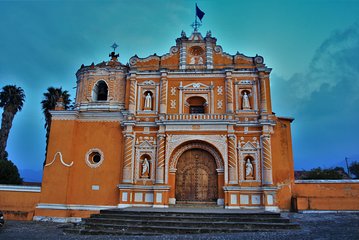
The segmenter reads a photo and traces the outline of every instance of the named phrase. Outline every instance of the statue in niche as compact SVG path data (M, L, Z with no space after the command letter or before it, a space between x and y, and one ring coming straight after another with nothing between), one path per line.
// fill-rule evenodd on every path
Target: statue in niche
M195 57L192 57L190 60L190 64L195 64Z
M248 157L246 164L245 163L246 167L245 169L246 179L252 179L253 177L253 166L249 158Z
M250 109L250 105L249 98L246 91L245 93L244 91L244 94L242 98L242 105L243 109Z
M203 64L203 58L201 57L199 57L198 64Z
M142 163L142 167L141 176L143 178L149 178L149 172L150 168L149 163L146 157L145 157Z
M152 108L152 98L150 93L148 92L146 96L145 95L144 109L147 110L151 110Z

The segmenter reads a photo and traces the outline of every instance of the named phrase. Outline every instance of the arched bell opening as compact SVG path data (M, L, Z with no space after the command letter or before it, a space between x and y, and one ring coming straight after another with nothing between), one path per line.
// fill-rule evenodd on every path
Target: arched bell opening
M92 97L93 101L107 101L108 99L108 87L106 82L102 80L100 80L94 85L92 93Z

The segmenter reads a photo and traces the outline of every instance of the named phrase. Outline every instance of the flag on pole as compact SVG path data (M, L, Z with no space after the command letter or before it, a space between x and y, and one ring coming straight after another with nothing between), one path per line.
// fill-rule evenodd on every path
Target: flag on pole
M201 11L197 5L196 3L196 15L200 20L202 23L202 19L205 14L202 10Z

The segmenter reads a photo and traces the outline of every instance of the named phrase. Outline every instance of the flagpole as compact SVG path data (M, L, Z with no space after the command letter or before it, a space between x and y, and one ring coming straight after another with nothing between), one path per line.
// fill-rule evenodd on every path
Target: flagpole
M196 9L197 5L195 2L195 20L194 24L195 28L194 26L194 32L197 32L197 16Z

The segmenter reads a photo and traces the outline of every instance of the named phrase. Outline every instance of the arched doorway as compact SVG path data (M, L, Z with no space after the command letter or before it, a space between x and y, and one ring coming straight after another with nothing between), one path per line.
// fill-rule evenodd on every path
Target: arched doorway
M216 168L216 163L213 156L205 150L196 148L185 151L178 160L177 164L176 179L176 201L183 202L215 202L218 198L218 178Z

